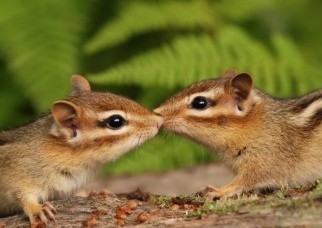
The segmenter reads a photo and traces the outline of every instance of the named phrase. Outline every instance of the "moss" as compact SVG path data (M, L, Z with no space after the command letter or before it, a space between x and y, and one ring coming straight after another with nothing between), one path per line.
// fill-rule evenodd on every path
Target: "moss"
M165 208L169 208L173 205L172 200L173 197L167 196L154 196L153 200L155 204L159 206L160 207Z
M203 204L200 208L186 213L185 215L189 217L198 217L200 218L209 214L214 213L222 215L233 213L250 214L263 214L274 213L282 221L286 214L290 218L296 218L306 214L311 216L316 215L322 212L322 181L318 180L314 186L308 186L304 187L300 186L296 186L293 188L283 188L276 191L269 195L265 194L253 195L247 194L232 198L226 199L222 199L212 202Z

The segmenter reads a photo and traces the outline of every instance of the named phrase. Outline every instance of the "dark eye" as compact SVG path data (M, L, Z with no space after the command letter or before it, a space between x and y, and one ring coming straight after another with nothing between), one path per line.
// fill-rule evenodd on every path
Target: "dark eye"
M111 129L118 129L125 125L126 123L125 119L122 116L118 115L113 115L111 116L105 120L104 119L105 126Z
M205 109L209 107L210 103L205 97L199 96L197 97L196 97L192 100L191 104L191 108L201 110Z

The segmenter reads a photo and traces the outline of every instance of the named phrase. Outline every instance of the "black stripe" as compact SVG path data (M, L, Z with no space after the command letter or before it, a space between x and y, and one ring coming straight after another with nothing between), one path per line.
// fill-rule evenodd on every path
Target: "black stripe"
M296 101L294 108L293 106L292 112L297 113L298 113L302 111L308 107L313 103L318 100L322 98L322 91L318 91L318 93L307 95L309 96L304 97L297 102Z
M313 115L308 124L308 129L312 130L313 129L317 127L321 124L322 118L322 108L320 109Z

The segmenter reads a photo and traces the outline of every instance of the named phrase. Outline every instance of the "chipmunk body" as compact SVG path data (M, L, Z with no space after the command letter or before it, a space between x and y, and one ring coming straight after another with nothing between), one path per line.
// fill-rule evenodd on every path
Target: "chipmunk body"
M54 219L53 214L55 210L51 204L45 201L72 193L84 184L103 163L114 160L126 152L140 145L147 140L157 134L159 128L162 122L161 118L133 101L117 95L109 93L92 92L86 79L80 76L72 76L73 94L66 99L54 102L50 114L28 125L12 130L0 133L0 216L6 216L22 208L33 224L37 216L44 222L47 223L47 217Z
M242 192L261 188L286 186L297 183L306 183L322 177L322 90L316 91L303 97L295 99L277 99L269 96L257 89L253 88L253 82L251 76L245 73L238 74L233 71L228 71L222 77L198 82L175 95L154 111L164 117L164 128L171 131L189 138L198 142L217 152L224 162L236 175L232 182L220 188L213 188L212 192L208 193L208 197L229 197Z

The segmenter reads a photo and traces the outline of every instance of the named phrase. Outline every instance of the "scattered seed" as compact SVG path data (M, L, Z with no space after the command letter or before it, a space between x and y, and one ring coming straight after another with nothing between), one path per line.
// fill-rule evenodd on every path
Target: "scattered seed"
M125 225L125 221L121 219L117 219L116 223L114 224L117 226L124 226Z
M125 219L126 217L126 215L124 211L117 211L116 214L115 218L118 219Z
M33 222L31 225L32 228L45 228L46 226L47 225L43 222L41 221L35 221L37 222Z
M136 209L138 205L136 201L130 200L127 205L128 208L132 210L135 210Z
M179 209L181 207L177 204L173 204L171 207L171 211L172 209L174 211Z
M136 221L138 222L136 223L142 223L146 222L149 218L148 214L145 212L140 213L137 217Z
M95 215L92 215L90 216L83 221L82 222L83 227L93 227L97 225L96 215L95 217Z

